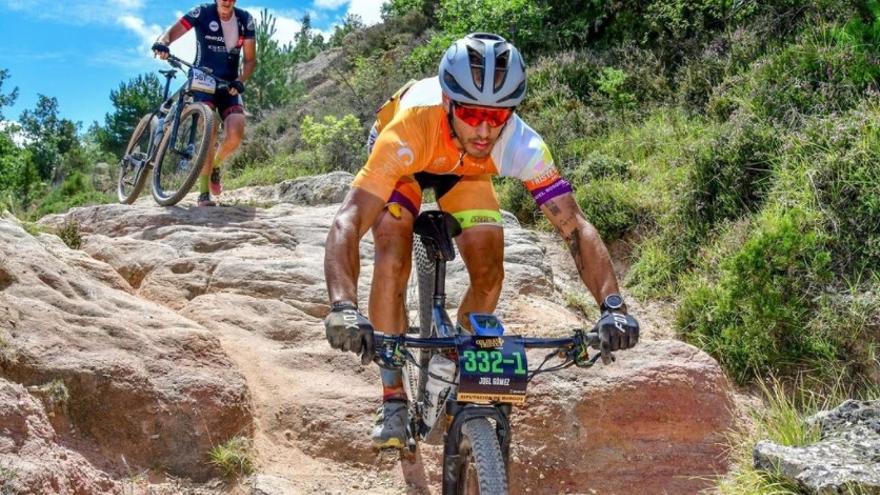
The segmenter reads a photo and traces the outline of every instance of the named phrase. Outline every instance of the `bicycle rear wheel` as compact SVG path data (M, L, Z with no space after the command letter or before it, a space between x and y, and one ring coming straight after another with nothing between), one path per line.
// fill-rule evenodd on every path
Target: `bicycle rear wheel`
M136 126L128 143L119 164L117 190L119 202L123 204L131 204L136 200L142 191L147 179L149 168L148 161L151 141L153 134L154 115L150 113L142 117Z
M462 426L459 447L458 483L456 493L460 495L506 495L508 491L507 475L505 466L495 429L486 418L478 417L467 421Z
M181 114L178 132L172 144L171 128L166 133L158 150L153 179L152 194L157 203L163 206L170 206L177 203L187 195L199 176L210 144L216 131L216 123L212 109L203 103L194 103L187 106Z
M433 321L434 272L435 268L433 260L429 259L423 243L418 236L414 236L413 251L413 262L415 266L415 274L418 290L418 314L419 336L423 338L436 337ZM438 351L425 349L420 351L419 362L421 367L419 371L419 382L420 386L418 398L420 401L424 398L427 369L431 356Z

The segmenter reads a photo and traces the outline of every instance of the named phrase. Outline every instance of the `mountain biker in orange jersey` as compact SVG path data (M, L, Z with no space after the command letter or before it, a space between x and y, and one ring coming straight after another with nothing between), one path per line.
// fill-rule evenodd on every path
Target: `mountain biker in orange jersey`
M403 300L410 271L414 219L420 208L422 188L434 187L440 208L457 218L464 231L455 239L471 281L457 312L459 325L469 332L468 313L494 311L500 296L503 276L503 232L498 202L491 181L492 174L521 178L546 216L565 239L583 281L603 310L598 329L606 350L631 348L638 341L639 325L625 310L608 252L596 229L588 222L574 198L570 184L560 177L544 141L513 112L526 95L525 65L517 49L498 35L477 32L455 42L442 57L438 76L406 85L380 109L369 139L370 154L331 225L326 243L325 273L332 310L325 320L327 339L333 347L360 353L365 364L372 358L372 326L388 334L403 334L408 326ZM405 395L399 370L382 368L383 406L372 440L377 447L403 447L406 418ZM356 290L359 271L359 240L371 228L376 252L369 306L370 321L358 311Z
M224 120L225 137L215 157L215 146L210 145L199 183L200 194L198 200L198 206L216 206L210 195L221 194L220 165L240 145L245 129L245 117L241 94L245 92L244 82L252 75L256 67L255 20L247 11L234 7L235 0L218 0L195 7L176 23L167 29L152 47L154 54L165 61L169 54L168 46L192 28L196 29L197 47L195 65L211 68L213 76L232 81L228 89L218 89L214 95L199 92L195 93L194 100L205 103L218 111ZM239 59L242 51L244 55L243 69L239 75Z

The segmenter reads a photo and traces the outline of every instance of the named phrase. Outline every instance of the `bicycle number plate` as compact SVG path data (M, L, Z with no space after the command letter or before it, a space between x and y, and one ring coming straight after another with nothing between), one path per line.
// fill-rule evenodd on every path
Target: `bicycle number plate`
M191 85L191 90L210 94L214 94L216 90L216 80L208 74L198 69L193 69L192 72L193 75Z
M458 349L460 378L457 399L464 402L485 403L500 402L520 404L525 403L527 383L527 363L525 349L517 336L482 337L476 336L465 337Z

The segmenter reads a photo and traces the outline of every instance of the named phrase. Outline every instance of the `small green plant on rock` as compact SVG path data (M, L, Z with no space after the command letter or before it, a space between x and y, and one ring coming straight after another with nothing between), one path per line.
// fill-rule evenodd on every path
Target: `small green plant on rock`
M68 218L58 231L58 235L70 249L80 249L82 246L82 240L79 222L72 218Z
M582 292L576 291L565 291L563 295L566 306L571 308L577 311L586 318L590 319L594 317L593 311L594 305L591 301L590 297Z
M250 441L246 438L237 436L231 438L224 443L213 447L209 452L210 463L214 466L220 469L224 476L231 477L238 477L248 475L254 473L254 468Z

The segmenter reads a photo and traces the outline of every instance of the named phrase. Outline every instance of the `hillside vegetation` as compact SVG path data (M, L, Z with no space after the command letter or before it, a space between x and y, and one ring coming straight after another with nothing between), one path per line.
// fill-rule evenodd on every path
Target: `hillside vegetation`
M338 169L356 170L365 160L363 142L375 109L408 79L434 75L441 51L456 37L474 30L496 31L522 48L529 64L529 94L519 113L547 140L564 175L575 184L578 202L606 240L624 239L634 247L627 283L639 296L677 301L677 328L684 339L709 351L740 384L765 376L806 374L821 383L843 375L851 385L880 382L877 353L880 336L878 264L880 260L880 145L878 81L880 74L880 2L803 0L602 1L396 0L387 5L384 24L351 31L339 48L318 54L328 65L302 100L271 114L254 129L249 142L232 163L240 185ZM498 180L502 205L527 223L543 224L531 198L518 182Z

